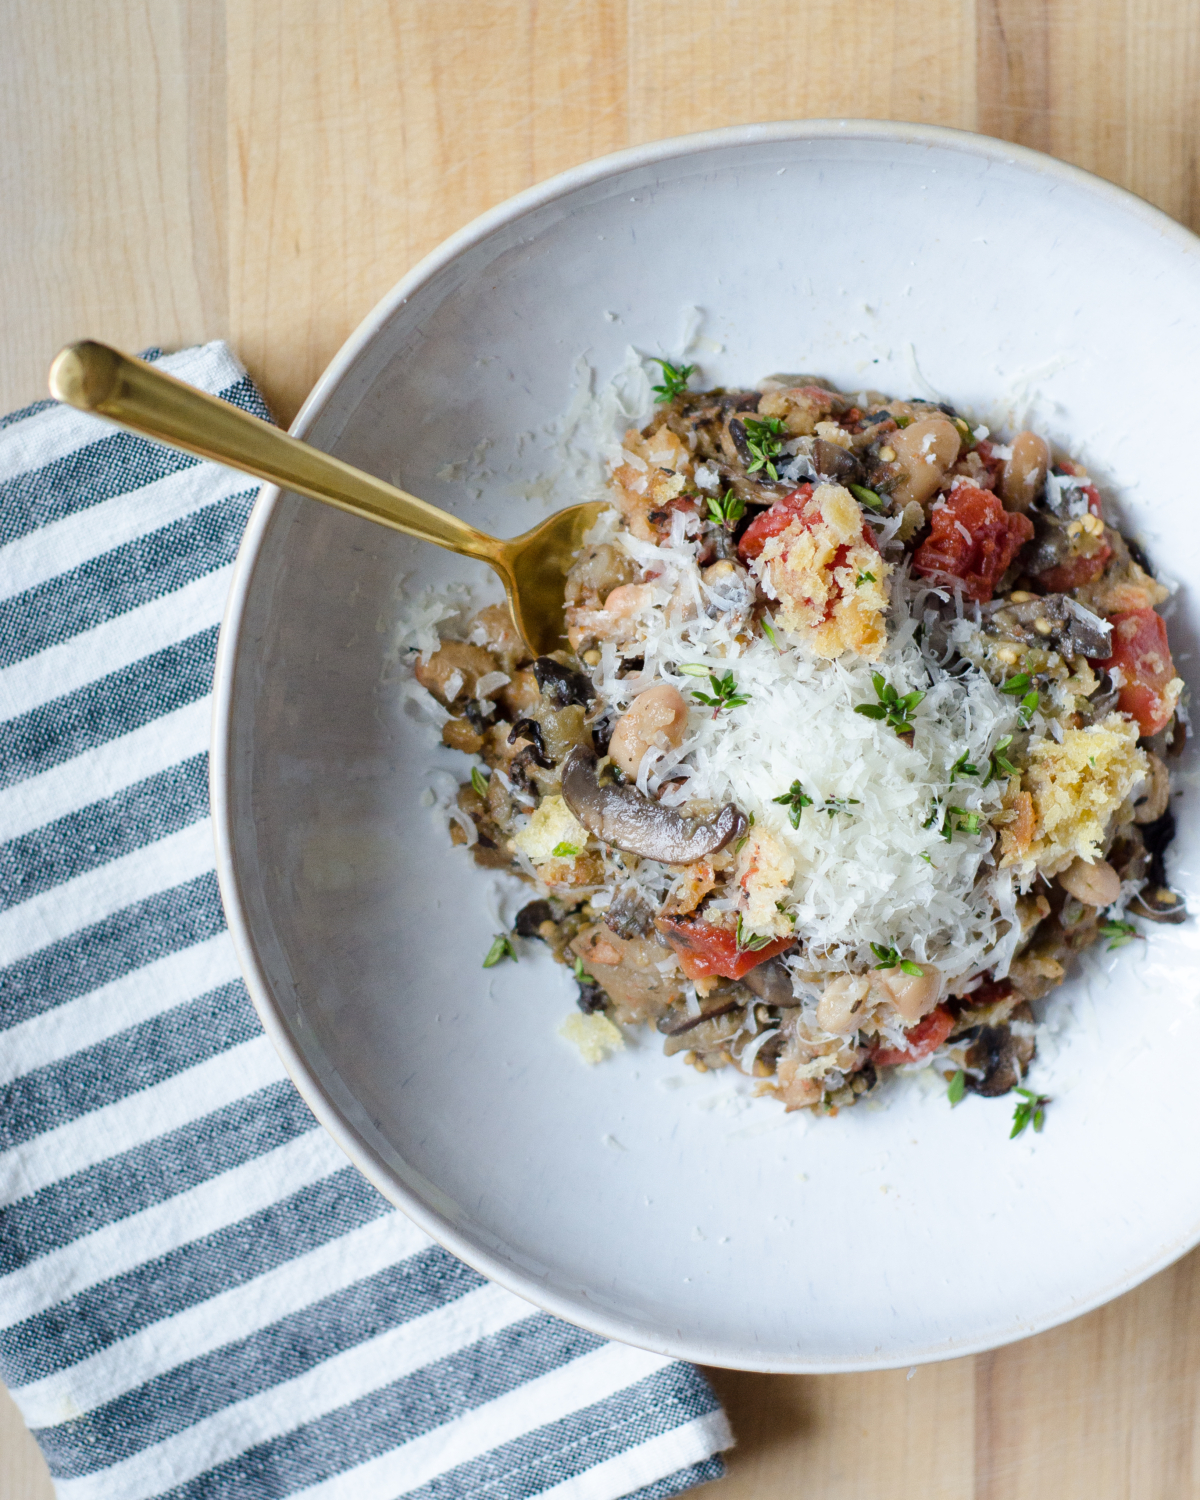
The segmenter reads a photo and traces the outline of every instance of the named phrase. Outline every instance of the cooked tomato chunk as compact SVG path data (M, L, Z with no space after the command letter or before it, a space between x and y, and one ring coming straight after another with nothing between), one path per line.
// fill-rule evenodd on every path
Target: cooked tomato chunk
M748 563L760 555L769 538L782 532L798 517L813 494L813 485L805 484L773 503L769 509L759 514L745 530L738 545L739 556L744 563Z
M1055 566L1037 574L1039 584L1050 593L1068 593L1075 589L1099 579L1112 556L1112 549L1106 540L1098 539L1094 551L1082 552L1066 558Z
M1123 682L1119 690L1118 707L1137 721L1142 736L1153 735L1165 727L1174 711L1174 696L1165 691L1176 675L1168 644L1165 621L1151 608L1126 610L1108 617L1112 628L1112 653L1108 659L1091 663L1100 670L1119 669Z
M872 1059L877 1067L892 1066L914 1062L930 1055L937 1050L948 1037L954 1025L954 1018L944 1006L939 1005L914 1026L905 1032L905 1048L894 1048L882 1047L873 1052Z
M687 916L665 916L658 919L657 925L673 948L686 975L693 980L717 977L739 979L758 965L792 946L795 939L789 936L776 939L756 948L738 948L735 933L699 918Z
M960 581L964 596L980 603L990 601L995 585L1014 559L1019 548L1035 534L1032 522L1023 514L1005 511L999 497L971 483L957 484L944 503L931 513L931 534L914 553L913 571L941 582Z

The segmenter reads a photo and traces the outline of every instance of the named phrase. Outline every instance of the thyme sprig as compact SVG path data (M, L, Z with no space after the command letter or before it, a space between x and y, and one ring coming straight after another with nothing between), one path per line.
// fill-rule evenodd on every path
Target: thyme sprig
M916 690L900 696L895 687L884 679L881 673L873 672L871 678L879 701L875 704L861 704L855 706L855 712L872 719L885 721L898 735L911 732L916 728L910 717L915 708L926 696L924 691Z
M823 810L831 818L840 813L848 812L851 806L860 805L859 799L849 798L829 798L824 801Z
M774 940L770 935L759 935L749 934L744 930L743 917L740 912L737 917L736 928L736 945L739 951L756 951Z
M902 958L898 949L880 944L870 943L871 950L880 961L873 966L876 970L886 970L899 967L902 972L912 977L922 978L925 972L920 965L914 961Z
M1144 939L1144 935L1139 932L1133 923L1121 920L1112 919L1099 927L1099 936L1110 940L1107 945L1107 951L1111 952L1123 946L1135 938Z
M744 515L746 510L746 502L732 490L728 490L722 497L706 497L708 512L708 518L713 524L732 529Z
M660 365L663 373L663 380L661 384L652 386L652 390L662 404L668 402L687 392L687 384L696 367L692 364L683 365L678 367L665 360L655 356L651 356L652 361Z
M1041 1095L1024 1088L1017 1088L1016 1092L1023 1097L1014 1110L1010 1139L1017 1138L1031 1122L1035 1133L1040 1133L1044 1127L1045 1108L1051 1101L1049 1096Z
M790 820L794 829L799 827L803 808L813 804L813 799L806 794L799 780L795 780L786 792L772 799L773 803L788 807Z
M700 677L707 676L712 689L711 695L694 689L693 696L699 702L713 708L713 718L723 709L730 709L750 702L748 697L739 693L732 672L728 670L719 677L708 669L698 664L681 665L679 671L686 675Z
M746 443L753 460L747 468L748 475L763 469L772 481L777 481L779 476L773 460L781 454L783 446L781 435L784 429L782 419L777 417L766 417L761 419L745 418L743 424L746 434Z

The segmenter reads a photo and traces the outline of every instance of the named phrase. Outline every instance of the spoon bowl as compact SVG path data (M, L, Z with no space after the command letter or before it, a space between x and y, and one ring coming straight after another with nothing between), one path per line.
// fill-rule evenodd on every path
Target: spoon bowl
M252 415L180 381L145 362L96 341L82 341L64 348L50 365L49 388L54 398L166 445L246 472L260 479L445 548L486 562L500 576L517 630L534 655L543 655L567 645L563 630L563 583L566 571L604 505L597 501L563 509L526 533L506 541L495 538L412 495L300 441Z

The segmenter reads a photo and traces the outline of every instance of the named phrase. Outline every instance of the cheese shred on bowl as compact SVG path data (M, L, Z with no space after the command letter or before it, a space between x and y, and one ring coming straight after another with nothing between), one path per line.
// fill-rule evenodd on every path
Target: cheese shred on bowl
M833 1113L870 1093L890 1070L937 1067L953 1089L995 1096L1020 1086L1036 1051L1036 1006L1065 976L1075 953L1144 937L1143 924L1186 919L1164 864L1174 829L1168 761L1184 742L1181 694L1159 608L1169 595L1137 548L1105 519L1101 495L1083 468L1030 430L1002 444L947 405L840 391L812 376L775 376L748 390L691 390L691 369L664 364L650 423L626 432L612 455L608 507L570 570L564 595L569 650L530 660L503 605L441 633L434 606L410 633L414 677L439 702L443 742L474 760L451 809L450 836L486 868L510 871L533 887L502 953L539 939L576 977L590 1060L609 1054L626 1027L651 1026L697 1070L737 1068L787 1107Z

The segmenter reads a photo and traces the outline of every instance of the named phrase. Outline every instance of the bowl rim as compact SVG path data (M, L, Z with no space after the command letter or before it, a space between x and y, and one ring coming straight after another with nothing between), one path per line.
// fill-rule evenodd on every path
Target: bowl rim
M261 547L282 493L269 483L260 490L238 551L220 631L214 669L210 793L219 889L238 962L260 1021L303 1100L353 1164L393 1204L435 1241L493 1282L547 1312L601 1336L666 1356L717 1367L767 1373L849 1373L908 1367L985 1352L1054 1328L1114 1300L1173 1263L1200 1241L1200 1222L1187 1236L1090 1297L1028 1321L1016 1320L1004 1332L895 1356L866 1353L849 1359L770 1359L665 1330L557 1292L474 1241L406 1185L356 1129L308 1065L285 1024L267 978L248 919L234 853L233 810L229 795L233 742L233 687L245 616ZM460 228L412 267L360 322L323 371L288 430L300 438L308 432L350 368L392 314L452 261L500 228L580 188L633 169L736 146L826 140L886 142L956 151L1002 165L1017 165L1083 189L1196 255L1200 250L1200 237L1136 194L1090 172L1033 149L962 129L888 120L847 118L781 121L732 126L652 141L578 164L499 203Z

